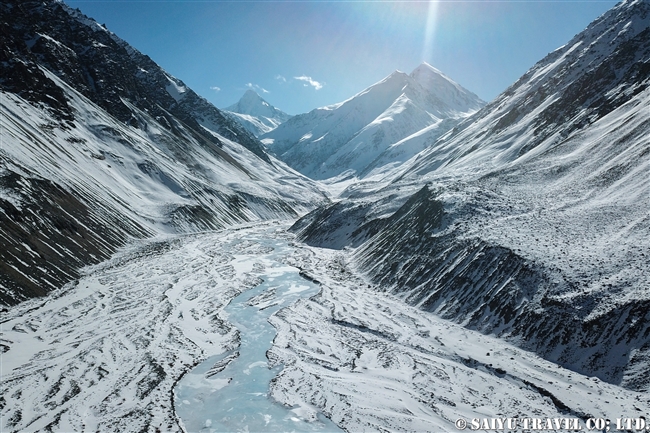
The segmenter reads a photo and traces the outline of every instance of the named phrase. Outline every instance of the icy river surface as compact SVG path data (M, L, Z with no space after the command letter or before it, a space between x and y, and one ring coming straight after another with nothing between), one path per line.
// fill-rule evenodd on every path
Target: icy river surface
M242 431L259 432L268 431L279 432L342 431L326 417L319 414L316 419L310 419L301 407L291 408L280 404L268 396L270 383L283 367L269 368L267 352L272 346L276 330L268 321L269 317L279 310L302 298L318 294L318 285L300 276L298 269L281 263L290 248L285 239L246 239L262 246L264 270L259 276L264 280L261 284L236 296L224 310L224 318L238 329L240 337L240 346L233 351L210 357L184 376L175 388L176 410L186 430L190 432L229 432Z

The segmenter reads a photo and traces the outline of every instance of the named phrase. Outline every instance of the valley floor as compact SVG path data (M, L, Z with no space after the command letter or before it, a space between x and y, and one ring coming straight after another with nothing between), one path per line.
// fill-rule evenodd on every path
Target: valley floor
M262 283L269 268L278 262L301 269L305 277L321 283L320 293L301 299L271 316L270 322L278 331L267 354L269 368L285 366L271 383L270 396L306 420L313 420L321 412L346 431L456 431L455 421L489 418L576 418L584 430L590 417L607 419L649 417L650 397L567 370L501 340L475 332L404 304L401 300L372 287L348 266L345 252L313 248L295 243L284 222L274 222L132 245L107 263L86 269L83 278L46 298L31 300L3 312L0 333L1 354L0 431L181 431L183 423L176 414L174 388L183 375L209 357L236 351L240 341L239 331L229 323L224 308L239 294ZM287 247L279 254L263 240L271 238ZM275 291L262 296L271 305Z

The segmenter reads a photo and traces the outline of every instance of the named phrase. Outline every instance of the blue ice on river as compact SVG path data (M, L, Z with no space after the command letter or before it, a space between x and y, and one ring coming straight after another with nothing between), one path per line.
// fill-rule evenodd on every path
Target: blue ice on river
M300 416L301 410L286 407L268 397L270 382L281 371L282 367L269 369L266 354L276 334L275 328L268 322L268 318L277 311L301 298L318 294L319 286L299 276L298 269L282 264L281 260L289 248L284 240L260 240L259 242L273 248L264 258L267 265L262 284L235 297L225 309L227 320L239 329L241 340L238 357L223 370L215 375L206 375L215 364L233 354L228 353L209 358L183 377L175 389L175 404L177 414L188 432L342 432L339 428L323 415L319 415L317 420L306 420Z

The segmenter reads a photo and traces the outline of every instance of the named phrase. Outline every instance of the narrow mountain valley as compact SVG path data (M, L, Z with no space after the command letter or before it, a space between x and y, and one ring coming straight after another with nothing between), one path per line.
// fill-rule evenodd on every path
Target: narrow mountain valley
M618 421L648 419L650 414L650 2L624 0L536 64L497 98L487 103L426 62L408 74L398 71L342 102L291 117L248 89L239 102L221 111L105 27L60 1L8 1L1 3L0 62L0 431L139 431L143 432L254 431L501 431L492 420L516 419L518 432L540 419L549 431L586 430L596 420Z

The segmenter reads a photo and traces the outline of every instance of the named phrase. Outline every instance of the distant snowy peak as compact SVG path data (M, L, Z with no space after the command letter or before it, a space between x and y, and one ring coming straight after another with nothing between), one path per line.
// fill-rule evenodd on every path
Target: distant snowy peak
M224 109L235 113L257 116L261 116L273 118L280 117L287 119L291 117L291 116L276 108L266 101L253 90L247 90L238 102Z
M224 109L238 121L250 132L257 136L263 134L272 130L292 117L292 116L276 108L261 97L254 90L247 90L238 102Z
M436 125L434 134L440 135L454 127L456 123L477 111L484 103L476 96L429 65L423 64L411 75L397 71L343 102L314 110L294 117L260 138L274 154L298 171L315 179L332 179L344 173L362 177L372 169L381 170L384 165L396 166L428 146L427 140L417 140L396 149L393 145L423 129Z
M386 109L392 105L399 99L407 98L415 103L419 104L424 110L439 119L443 119L451 117L465 117L481 108L486 103L477 96L452 80L430 65L423 63L410 74L397 70L385 78L341 103L322 108L328 110L335 110L346 106L367 109L369 113L373 112L378 115L377 111Z
M452 80L434 67L424 62L409 75L424 88L435 95L447 105L458 112L475 112L487 104L476 95Z

